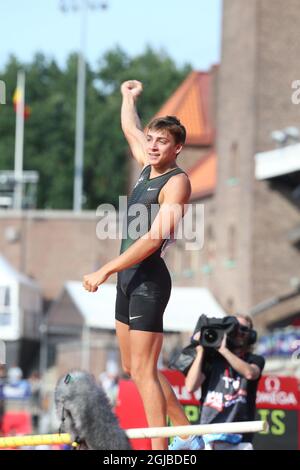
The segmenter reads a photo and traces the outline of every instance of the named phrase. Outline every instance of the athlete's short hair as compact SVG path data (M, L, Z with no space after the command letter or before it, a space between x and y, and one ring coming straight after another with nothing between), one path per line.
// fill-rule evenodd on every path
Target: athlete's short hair
M166 117L161 117L153 119L148 125L147 128L149 130L167 130L174 138L176 144L184 144L186 139L186 131L185 127L181 124L180 120L174 116L164 116Z

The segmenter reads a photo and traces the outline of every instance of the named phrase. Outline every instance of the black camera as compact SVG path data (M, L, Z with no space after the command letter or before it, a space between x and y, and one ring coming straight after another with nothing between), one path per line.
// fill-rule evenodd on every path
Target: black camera
M193 335L200 331L201 332L199 344L206 348L218 349L221 345L225 333L227 336L227 347L232 350L235 346L235 339L241 326L235 316L227 316L223 318L209 318L202 314L199 318ZM248 333L246 341L248 345L254 344L256 341L256 333L253 329L248 329Z
M250 345L255 344L257 337L256 331L247 327L242 327L235 316L227 316L223 318L208 318L206 315L202 314L199 318L192 336L193 338L197 332L201 332L199 341L192 339L191 343L180 351L174 352L169 362L169 368L180 371L186 376L196 356L196 346L201 345L205 348L207 357L213 358L221 344L225 333L227 336L227 340L226 344L228 348L233 350L236 346L235 342L238 332L244 328L247 330L247 336L245 339L245 344Z
M227 316L223 318L209 318L205 315L201 315L198 320L197 324L195 328L194 334L200 331L201 334L199 344L205 348L209 348L218 349L222 342L225 332L227 336L227 346L229 347L234 345L234 339L238 331L239 323L236 317L231 316Z

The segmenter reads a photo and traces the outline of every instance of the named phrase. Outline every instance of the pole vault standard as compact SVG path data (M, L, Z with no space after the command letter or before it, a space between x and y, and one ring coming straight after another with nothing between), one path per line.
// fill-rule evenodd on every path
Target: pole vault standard
M217 434L222 433L250 433L266 431L268 427L267 421L249 421L247 422L221 423L215 424L195 425L172 427L148 428L139 428L126 430L126 433L129 439L153 438L164 437L170 437L192 435ZM44 445L72 444L71 436L68 434L49 434L47 435L17 436L0 438L0 449L9 448Z

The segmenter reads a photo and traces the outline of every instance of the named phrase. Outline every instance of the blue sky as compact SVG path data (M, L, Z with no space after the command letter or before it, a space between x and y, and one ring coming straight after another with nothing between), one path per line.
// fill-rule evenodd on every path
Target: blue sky
M98 10L88 14L87 59L92 64L96 64L103 53L118 44L131 56L141 53L148 44L157 50L163 49L180 65L189 62L195 69L204 70L220 60L221 26L221 14L222 0L108 0L109 7L106 11ZM0 70L2 69L10 53L25 61L31 60L35 52L42 51L48 56L53 57L62 65L70 52L78 49L80 42L80 14L71 11L67 14L62 13L59 7L61 0L0 0L0 15L1 19L0 38ZM65 4L79 3L84 0L64 0Z

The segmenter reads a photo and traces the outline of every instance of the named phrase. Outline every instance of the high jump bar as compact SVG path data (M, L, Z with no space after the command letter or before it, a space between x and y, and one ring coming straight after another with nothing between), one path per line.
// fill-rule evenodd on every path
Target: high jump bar
M142 428L130 429L125 431L129 439L153 438L162 437L169 437L193 435L215 434L224 433L252 433L265 431L268 429L268 425L266 421L249 421L245 422L223 423L195 425L167 427L147 428ZM0 438L0 449L7 448L26 447L44 445L72 444L71 436L68 434L46 434L44 435L35 435L4 437Z
M217 434L224 433L252 433L266 431L268 426L266 421L248 421L246 422L220 423L209 424L167 427L153 428L144 428L130 429L125 432L130 439L149 438L170 437L192 435Z

